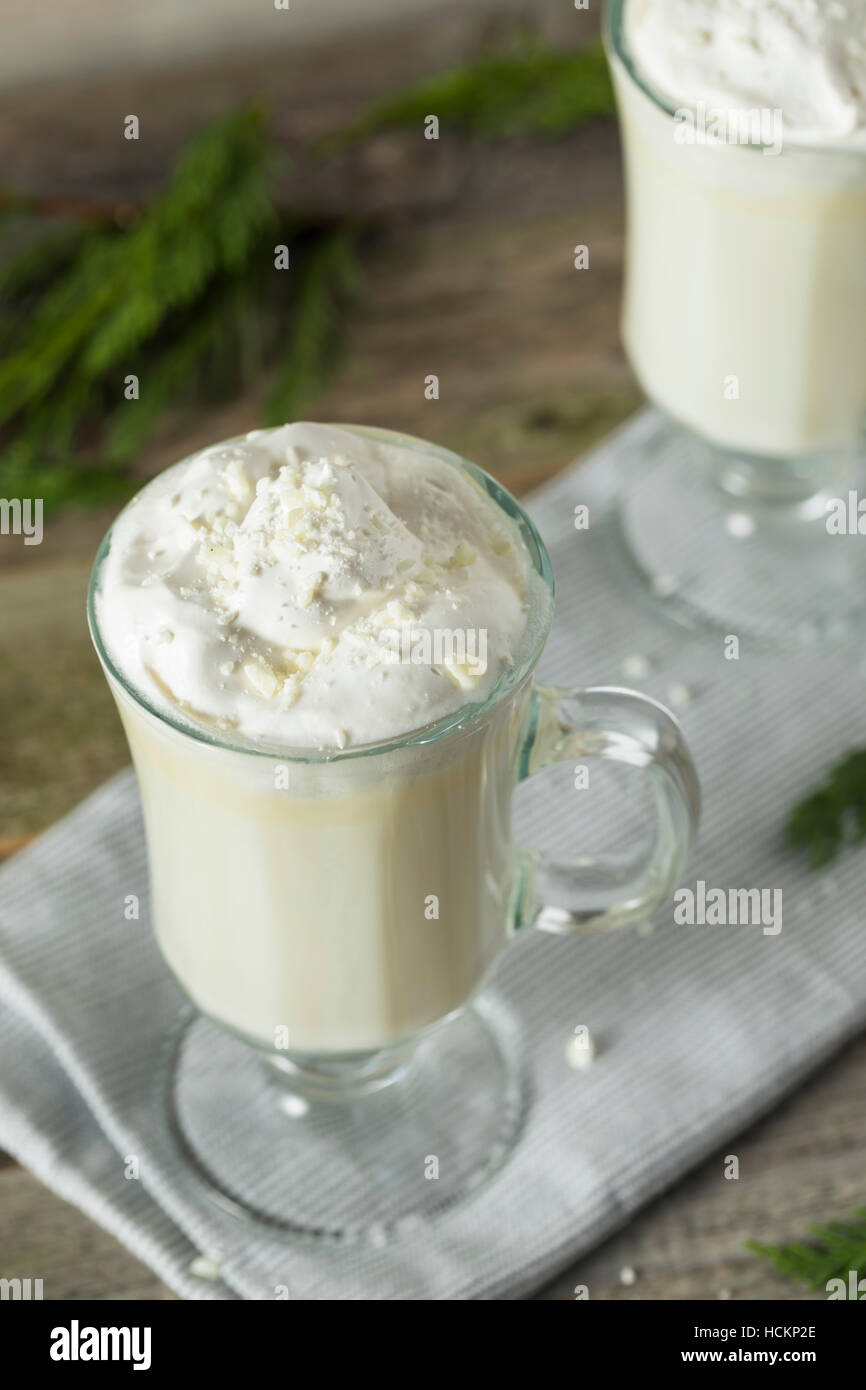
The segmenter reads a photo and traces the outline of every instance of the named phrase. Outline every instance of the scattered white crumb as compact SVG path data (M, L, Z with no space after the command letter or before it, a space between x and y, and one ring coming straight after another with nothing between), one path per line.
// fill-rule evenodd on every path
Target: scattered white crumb
M621 670L624 677L631 680L645 679L651 671L651 663L647 657L638 653L625 657L621 664Z
M651 588L654 594L659 597L668 597L676 593L679 587L679 582L675 575L659 574L652 579Z
M726 528L729 534L737 538L747 538L753 534L755 527L754 519L746 513L733 513L726 519Z
M307 1114L309 1110L309 1102L302 1096L290 1094L282 1098L280 1104L283 1112L293 1118L300 1118Z
M586 1070L592 1065L596 1055L596 1045L591 1033L576 1034L569 1039L565 1051L566 1060L573 1069Z
M409 1213L404 1217L400 1218L395 1225L395 1231L402 1236L405 1236L413 1234L422 1228L424 1223L420 1215L416 1213Z
M674 708L684 708L690 704L692 697L692 691L688 686L680 682L674 682L669 685L667 692L668 703Z
M214 1281L220 1277L221 1261L216 1257L201 1255L194 1258L189 1265L189 1272L194 1276L202 1279Z
M726 1289L720 1289L718 1292L718 1298L723 1301L730 1300L731 1296L730 1290Z
M637 1277L635 1270L629 1266L624 1266L619 1273L619 1280L622 1285L627 1286L631 1286L635 1284Z

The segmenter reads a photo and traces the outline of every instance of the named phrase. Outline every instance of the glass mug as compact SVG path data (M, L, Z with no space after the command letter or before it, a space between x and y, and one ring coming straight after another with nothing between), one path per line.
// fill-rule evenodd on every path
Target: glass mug
M532 521L501 486L475 466L436 446L389 431L350 427L356 432L439 458L469 474L517 527L531 571L528 622L522 647L485 702L466 705L436 723L386 742L340 750L262 749L167 713L128 683L104 646L97 619L100 571L112 537L108 533L94 563L88 608L92 637L123 721L138 778L148 846L153 924L163 956L195 1009L180 1020L160 1082L166 1141L223 1205L286 1230L318 1237L384 1239L465 1195L503 1162L519 1129L523 1105L513 1028L481 990L514 929L530 925L566 934L638 921L666 899L679 876L699 816L697 774L677 723L659 704L631 691L601 688L575 691L535 686L533 672L551 627L554 590L549 559ZM511 800L518 782L553 763L590 757L615 760L649 781L655 812L653 842L628 865L580 856L580 867L511 846ZM442 1178L419 1182L414 1135L440 1158ZM233 1127L233 1144L222 1143L226 1123ZM318 1178L329 1172L326 1196Z
M674 424L641 441L618 511L620 549L632 575L670 617L687 625L751 635L776 645L844 638L861 617L866 554L856 540L827 533L828 502L862 488L866 427L866 151L858 145L801 145L777 128L773 111L726 111L709 101L704 116L741 119L764 116L764 144L711 139L648 82L628 44L628 0L604 0L603 36L619 112L626 204L622 338L630 363L646 395Z

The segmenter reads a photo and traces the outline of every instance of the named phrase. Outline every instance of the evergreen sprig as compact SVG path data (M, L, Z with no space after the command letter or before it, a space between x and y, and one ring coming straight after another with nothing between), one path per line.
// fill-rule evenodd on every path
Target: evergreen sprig
M441 125L487 139L516 134L560 135L595 117L613 113L614 97L603 50L599 41L577 51L560 51L532 38L524 41L514 53L492 53L421 82L409 90L374 105L356 122L326 142L325 148L354 143L384 129L415 127L420 130L427 115L436 115Z
M260 110L251 106L208 126L185 150L166 189L128 227L72 225L20 252L0 272L0 425L6 437L0 458L0 493L40 495L47 506L70 499L91 501L124 492L131 486L122 469L136 455L168 408L201 393L224 394L278 359L283 337L288 336L287 367L300 361L307 380L324 381L339 300L350 279L336 252L319 253L332 245L332 228L309 228L276 211L268 188L278 157ZM275 245L293 244L292 276L283 276L274 269ZM124 382L130 374L139 377L139 398L125 399ZM316 326L316 310L328 305L329 326ZM295 304L295 324L285 334Z
M51 282L32 313L23 314L13 268L11 302L8 288L2 308L16 315L20 337L0 365L0 426L19 412L32 410L63 385L63 373L73 365L77 381L97 381L108 366L132 354L164 325L170 313L194 300L220 271L235 271L245 250L273 213L265 188L265 167L271 153L259 111L245 109L207 128L187 149L168 188L128 231L101 228L81 238L63 275Z
M305 402L318 394L326 384L329 372L339 351L342 301L357 292L360 282L360 265L357 257L359 230L347 224L321 236L310 253L306 275L296 301L292 336L265 407L265 424L280 424L294 417Z
M270 371L273 380L262 409L267 424L294 417L325 385L340 352L344 303L359 287L361 229L348 219L312 224L273 204L270 178L280 158L259 108L248 107L211 124L186 147L165 190L129 221L69 216L49 234L37 200L0 190L0 215L26 244L0 267L0 495L42 496L46 507L71 500L91 503L132 489L125 471L168 409L203 396L216 397ZM433 112L444 125L488 138L517 131L554 135L612 109L612 97L601 47L563 54L534 40L509 53L489 54L378 104L337 139L350 144L382 128L412 125ZM274 247L289 245L292 271L283 275L274 269ZM139 398L125 399L124 384L128 376L139 377Z
M785 842L789 848L808 850L811 869L818 869L835 860L845 845L861 842L866 838L866 747L850 751L846 758L832 769L825 783L796 806L789 816L785 826Z
M770 1261L781 1274L795 1279L816 1289L825 1287L830 1279L837 1278L847 1279L852 1271L858 1280L866 1276L866 1208L860 1208L853 1211L849 1220L808 1228L813 1243L797 1242L776 1246L751 1241L746 1244L751 1251Z

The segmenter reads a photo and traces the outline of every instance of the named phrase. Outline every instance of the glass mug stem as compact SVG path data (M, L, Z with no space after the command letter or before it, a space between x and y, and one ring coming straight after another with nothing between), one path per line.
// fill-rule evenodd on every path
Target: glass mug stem
M790 524L823 519L826 515L828 498L844 490L856 473L855 451L840 451L783 460L718 447L708 442L694 439L694 446L700 453L714 483L721 493L726 504L763 520L774 520Z
M593 757L625 764L651 785L655 817L652 839L647 853L626 866L615 856L581 857L578 862L563 862L533 850L518 851L519 888L514 925L530 925L562 935L632 924L650 914L669 896L681 872L700 819L700 791L695 767L678 724L665 708L648 697L626 689L599 686L582 690L541 686L534 690L531 722L522 755L521 776L526 778L557 763Z

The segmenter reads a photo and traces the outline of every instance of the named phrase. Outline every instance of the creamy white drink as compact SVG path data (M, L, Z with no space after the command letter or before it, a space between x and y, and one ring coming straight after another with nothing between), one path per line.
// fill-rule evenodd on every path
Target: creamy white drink
M620 113L627 178L628 232L623 337L646 394L681 422L720 446L784 458L852 447L863 439L866 405L866 0L624 0L624 7L614 1L614 50L611 59Z
M199 1008L253 1040L315 1054L374 1050L408 1037L462 1006L477 988L506 938L511 893L510 803L525 700L510 699L430 742L414 732L485 701L531 639L527 619L535 578L517 528L472 477L438 454L334 427L296 424L214 447L170 469L149 484L117 519L99 570L94 615L137 770L148 834L154 921L162 951ZM351 756L358 748L387 741L395 745L370 756Z

